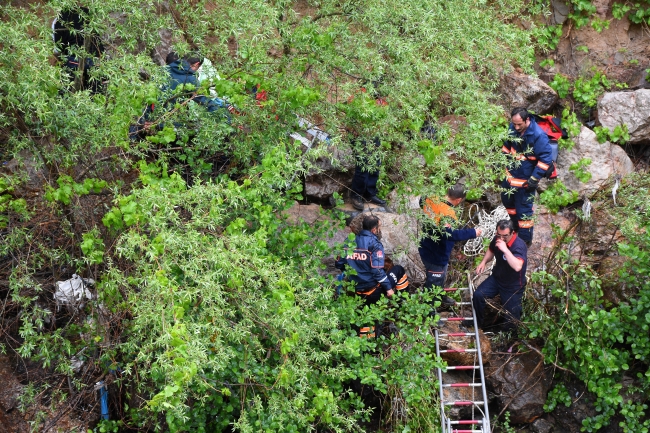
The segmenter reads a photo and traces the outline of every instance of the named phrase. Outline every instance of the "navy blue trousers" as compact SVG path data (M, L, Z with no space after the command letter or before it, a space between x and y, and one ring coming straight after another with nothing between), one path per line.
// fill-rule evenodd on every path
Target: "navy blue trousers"
M487 299L500 295L502 306L505 311L505 317L506 321L502 328L505 331L516 329L517 324L520 320L522 312L522 300L525 290L525 286L518 289L505 288L498 284L493 276L489 276L483 283L481 283L474 293L473 300L473 305L475 310L478 326L482 327L484 319L484 313Z
M424 288L429 289L434 286L444 287L444 283L447 275L448 265L443 266L433 265L424 262L426 270L426 279L424 284Z
M351 189L353 193L363 198L369 198L377 195L377 183L380 175L381 159L369 157L369 154L376 148L380 146L379 138L375 138L370 144L364 140L353 142L357 160L354 174L351 185Z
M507 211L520 238L527 243L531 242L533 238L533 211L535 191L528 192L523 188L512 188L505 180L502 185L510 190L501 193L502 202Z
M351 188L354 193L361 197L369 198L377 195L377 184L380 173L379 168L381 163L377 162L375 171L364 171L358 164L355 166L355 170L351 185Z

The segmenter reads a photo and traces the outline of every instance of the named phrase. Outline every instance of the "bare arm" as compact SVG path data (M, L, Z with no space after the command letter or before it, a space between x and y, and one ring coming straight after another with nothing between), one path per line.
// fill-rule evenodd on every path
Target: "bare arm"
M487 264L488 263L494 258L494 253L490 250L489 246L484 256L484 257L481 262L478 266L476 270L477 274L480 274L484 272Z

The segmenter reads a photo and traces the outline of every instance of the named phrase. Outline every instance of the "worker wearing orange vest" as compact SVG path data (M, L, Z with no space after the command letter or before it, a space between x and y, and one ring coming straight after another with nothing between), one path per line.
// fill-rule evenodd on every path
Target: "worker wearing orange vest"
M453 247L456 242L472 239L482 234L481 229L468 228L452 230L451 225L447 223L441 226L445 222L441 220L446 217L453 220L457 220L456 213L452 207L460 204L465 197L464 187L457 185L448 190L447 195L444 201L428 198L422 203L423 211L432 221L428 221L425 225L425 232L418 249L421 259L426 269L427 275L424 287L429 289L433 286L443 287L446 277L448 265ZM443 297L443 303L455 303L449 297Z

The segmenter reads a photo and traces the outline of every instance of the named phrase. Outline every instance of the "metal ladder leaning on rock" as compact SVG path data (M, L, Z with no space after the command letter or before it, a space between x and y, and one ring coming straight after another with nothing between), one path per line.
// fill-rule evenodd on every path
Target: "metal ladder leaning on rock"
M472 320L474 324L474 331L465 333L440 333L439 329L435 329L436 353L439 358L442 353L456 353L461 352L474 353L474 365L466 365L448 366L446 370L467 370L472 372L472 382L466 383L443 383L442 368L437 368L440 396L442 428L442 433L469 433L476 432L487 433L491 432L488 407L487 393L480 345L479 332L476 321L476 317L471 299L472 299L474 290L471 278L469 278L469 288L445 288L444 292L469 292L469 302L464 301L456 304L460 307L460 317L450 317L441 319L442 322ZM454 350L440 350L440 338L457 337L474 339L474 348ZM471 419L449 419L446 409L451 406L471 406ZM446 396L445 390L454 388L470 388L472 396L471 400L458 401ZM471 311L471 317L467 314Z

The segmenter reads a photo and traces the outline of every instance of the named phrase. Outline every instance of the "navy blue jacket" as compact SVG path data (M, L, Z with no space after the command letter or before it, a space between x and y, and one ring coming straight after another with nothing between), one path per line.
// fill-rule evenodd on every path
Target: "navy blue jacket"
M454 230L445 227L444 230L436 232L435 227L430 226L424 229L425 235L421 240L418 250L423 263L426 265L434 265L444 267L449 263L450 257L455 243L459 241L463 241L476 238L476 229L458 229ZM432 239L433 234L439 238L436 240Z
M349 278L356 283L355 291L360 292L368 290L379 284L384 292L392 288L384 269L384 251L383 246L375 234L367 230L361 230L355 239L356 247L353 251L348 251L346 257L338 259L336 263L337 268L343 270L348 266L356 271L357 275L350 275Z
M514 138L522 138L518 141L512 140L506 140L502 148L503 152L509 155L512 161L508 169L509 174L507 179L510 186L522 188L526 186L518 180L527 180L532 176L539 180L544 177L544 175L552 163L552 151L547 134L539 127L533 117L529 116L530 124L522 136L516 131L511 123L509 129L509 135ZM519 160L520 164L515 163Z
M193 85L197 90L200 86L200 83L196 74L196 72L191 69L189 63L183 59L179 59L169 64L167 68L171 79L169 83L169 89L173 90L180 85L189 84ZM202 95L194 96L193 100L205 106L210 113L221 108L227 107L225 101L219 98L208 98Z

